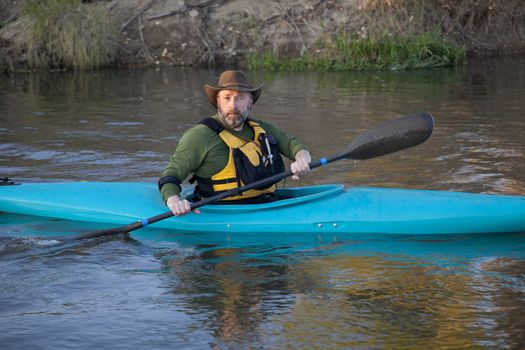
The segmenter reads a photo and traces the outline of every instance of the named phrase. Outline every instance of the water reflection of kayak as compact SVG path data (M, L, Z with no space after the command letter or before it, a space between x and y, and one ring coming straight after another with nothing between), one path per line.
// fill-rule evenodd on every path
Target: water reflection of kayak
M439 191L386 188L370 188L362 187L346 188L341 185L322 185L278 190L278 194L282 199L271 203L246 205L209 205L202 207L200 215L192 214L177 218L171 218L157 222L151 226L184 232L196 232L268 233L272 232L355 233L434 234L525 232L525 196L494 195ZM71 182L67 183L34 183L0 186L0 211L11 213L75 220L117 224L127 224L141 218L157 215L167 210L155 185L143 183ZM190 194L192 189L186 189L183 194Z

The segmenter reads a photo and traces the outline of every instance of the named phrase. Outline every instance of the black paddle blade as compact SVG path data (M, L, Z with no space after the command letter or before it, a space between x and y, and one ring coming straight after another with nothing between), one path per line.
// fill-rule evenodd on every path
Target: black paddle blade
M426 140L431 136L434 125L434 118L431 114L422 112L417 114L404 116L381 123L369 129L355 138L349 146L349 150L346 154L345 158L349 159L364 160L392 153L420 144Z

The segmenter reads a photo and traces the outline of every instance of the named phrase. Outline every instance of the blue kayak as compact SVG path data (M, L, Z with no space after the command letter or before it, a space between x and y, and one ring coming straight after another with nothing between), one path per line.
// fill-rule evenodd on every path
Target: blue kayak
M323 185L278 190L278 196L283 199L265 204L207 205L200 208L202 213L170 218L151 225L176 231L201 233L208 232L256 233L283 232L424 234L500 233L509 232L525 232L525 196L492 195L442 191L359 187L346 188L342 185ZM68 183L34 183L0 186L0 212L122 225L163 213L167 211L155 184L142 183L72 182ZM183 190L183 195L191 194L192 188Z

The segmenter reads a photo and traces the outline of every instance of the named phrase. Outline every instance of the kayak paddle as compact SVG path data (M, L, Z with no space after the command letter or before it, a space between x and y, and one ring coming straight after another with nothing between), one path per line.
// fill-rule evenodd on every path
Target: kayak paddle
M404 116L378 124L357 136L345 151L311 162L309 167L313 169L343 159L364 160L396 152L422 143L429 138L432 133L434 125L434 117L428 113L419 113L417 114ZM53 238L60 241L71 241L117 234L128 233L154 223L174 216L173 212L169 211L162 214L145 219L117 228L99 230L71 236ZM238 195L247 190L277 182L293 175L290 169L283 172L255 182L191 203L191 208L195 209L208 204L214 203L228 197Z

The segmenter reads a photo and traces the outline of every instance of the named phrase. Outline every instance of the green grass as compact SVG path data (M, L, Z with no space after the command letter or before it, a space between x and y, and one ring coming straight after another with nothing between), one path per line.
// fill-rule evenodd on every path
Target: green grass
M117 52L117 46L118 28L102 6L94 4L84 4L79 0L27 0L23 6L21 17L24 29L18 44L27 55L30 67L39 69L46 68L59 68L86 69L102 67L111 64L115 60Z
M277 58L270 54L258 55L249 55L248 60L248 67L252 70L283 70L304 71L308 70L321 71L333 70L337 71L356 70L392 70L455 66L466 62L466 52L464 48L431 34L426 34L411 38L396 38L386 37L378 39L369 38L363 39L341 34L329 41L320 41L315 45L302 58Z

